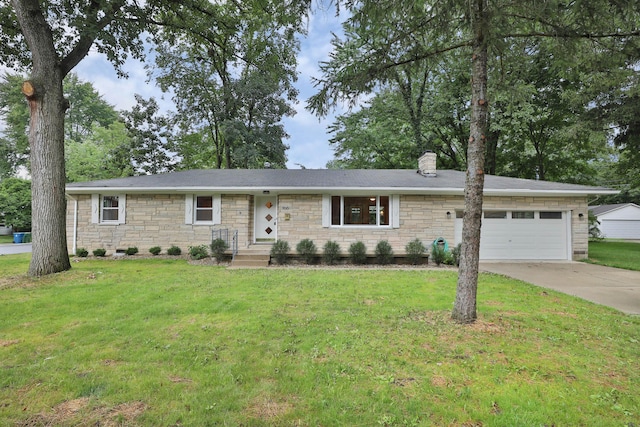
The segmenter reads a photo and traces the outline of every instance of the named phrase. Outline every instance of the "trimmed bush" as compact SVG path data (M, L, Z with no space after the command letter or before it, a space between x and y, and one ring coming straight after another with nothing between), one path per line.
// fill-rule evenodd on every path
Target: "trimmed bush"
M458 267L459 267L460 263L461 247L461 243L460 243L454 247L451 252L452 260L452 264Z
M167 250L167 254L173 256L177 256L181 255L181 251L182 252L180 248L174 245L173 245Z
M211 248L212 254L215 258L218 264L224 260L226 250L228 249L228 244L222 239L218 238L213 240L210 246Z
M87 257L89 253L85 248L78 248L76 251L76 256L81 257Z
M155 247L151 247L149 250L150 253L155 256L159 255L161 252L161 247L157 246L153 246Z
M99 257L103 257L106 255L106 251L104 248L100 248L92 251L94 256Z
M302 257L306 264L313 264L317 250L315 245L312 240L308 239L304 239L299 242L296 248L297 253Z
M333 241L327 241L323 248L323 260L329 265L335 265L340 257L341 251L340 246L337 242Z
M435 244L436 245L432 245L431 256L432 260L434 261L437 266L439 266L446 261L448 253L442 246Z
M200 245L198 246L190 246L189 249L189 253L191 258L195 260L200 260L208 257L209 256L207 246L205 245Z
M290 248L288 242L281 240L277 240L272 247L270 253L271 257L275 259L278 264L282 265L286 263L288 259L289 255Z
M363 242L359 241L351 244L349 248L349 252L352 263L357 264L365 264L367 260L366 253L366 247Z
M416 265L421 264L423 260L423 256L427 250L424 244L417 238L409 243L405 246L406 255L408 259L411 264Z
M392 263L394 259L393 256L393 250L390 244L386 240L382 240L377 243L375 250L376 259L378 264L386 265Z
M138 248L136 247L129 247L125 250L125 254L128 255L134 255L138 253Z

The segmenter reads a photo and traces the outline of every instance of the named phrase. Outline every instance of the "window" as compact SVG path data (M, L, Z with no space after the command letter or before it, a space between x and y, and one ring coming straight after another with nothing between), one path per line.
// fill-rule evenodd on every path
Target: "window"
M118 222L119 212L119 196L102 196L102 209L101 216L102 222Z
M221 223L221 194L210 195L200 194L201 195L189 194L185 194L185 224L204 225L213 225Z
M540 214L540 219L562 219L562 212L545 212L541 211Z
M196 196L195 217L195 222L211 222L213 219L213 196Z
M512 213L512 219L534 219L534 211L515 211L513 212Z
M349 225L390 226L390 207L389 196L331 196L331 225L336 226Z
M125 216L126 194L114 194L108 195L92 194L91 199L91 222L97 224L125 224Z
M507 211L485 211L484 214L484 218L487 219L506 219L507 215Z

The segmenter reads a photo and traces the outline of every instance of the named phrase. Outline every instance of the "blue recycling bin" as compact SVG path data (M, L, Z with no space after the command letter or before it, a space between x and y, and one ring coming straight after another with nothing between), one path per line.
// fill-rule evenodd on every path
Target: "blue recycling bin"
M14 233L13 236L14 236L13 243L15 244L19 243L23 243L23 238L24 240L25 233Z

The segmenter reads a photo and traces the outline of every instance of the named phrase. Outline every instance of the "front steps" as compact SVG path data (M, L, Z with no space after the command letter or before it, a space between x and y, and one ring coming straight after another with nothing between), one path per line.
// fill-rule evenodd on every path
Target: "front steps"
M269 266L270 256L271 245L253 245L247 248L239 250L229 268L264 268Z

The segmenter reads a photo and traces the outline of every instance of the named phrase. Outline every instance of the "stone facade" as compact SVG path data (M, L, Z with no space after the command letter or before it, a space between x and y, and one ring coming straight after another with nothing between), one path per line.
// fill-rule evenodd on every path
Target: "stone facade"
M252 239L253 221L253 210L252 197L248 195L223 195L221 199L221 224L215 225L185 224L185 194L126 194L126 223L117 225L92 223L91 214L91 195L79 195L74 197L78 205L77 209L76 248L84 248L90 251L100 248L106 249L108 254L130 247L138 247L140 253L146 253L152 246L160 246L164 251L174 244L185 252L189 246L208 245L212 242L212 230L222 228L238 230L238 244L247 246ZM67 239L69 243L69 251L73 250L74 222L75 204L73 199L67 202Z
M91 223L91 194L75 196L69 200L67 211L67 232L70 252L74 248L84 248L90 251L99 248L105 248L108 254L134 246L138 247L141 253L146 253L150 247L159 246L165 251L170 245L175 245L186 251L189 246L207 245L211 242L212 230L222 228L238 230L239 248L247 247L253 242L254 218L253 195L221 195L221 225L195 225L185 223L185 194L127 194L126 199L126 224L115 225ZM372 252L379 240L388 240L396 254L402 254L407 243L417 238L428 244L440 236L453 244L456 210L464 210L463 196L400 195L399 228L362 226L322 227L322 194L279 194L278 201L277 239L287 240L293 249L301 239L310 238L319 249L329 240L337 241L345 251L352 242L361 241L366 245L368 252ZM540 197L484 197L484 209L555 210L571 211L572 252L575 260L587 257L588 242L587 197L566 198ZM77 203L77 225L73 222L76 216L74 199ZM76 238L74 247L74 229Z

